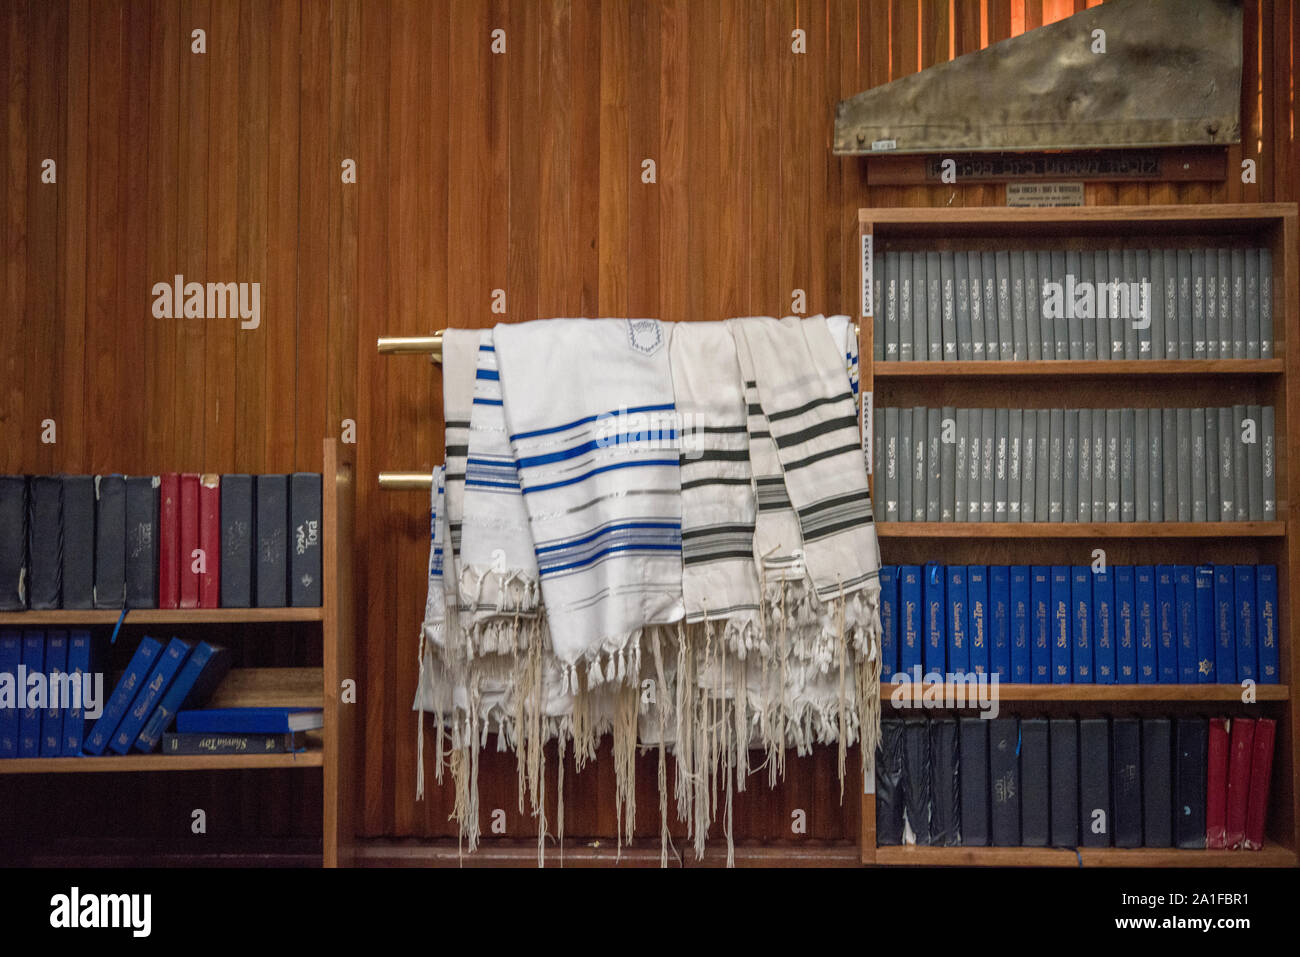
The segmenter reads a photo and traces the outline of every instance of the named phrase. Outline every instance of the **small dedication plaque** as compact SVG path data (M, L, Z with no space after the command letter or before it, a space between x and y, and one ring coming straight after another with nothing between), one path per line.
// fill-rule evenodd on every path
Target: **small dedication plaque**
M1033 182L1011 182L1007 184L1006 199L1006 206L1013 207L1084 206L1084 186L1082 182L1061 182L1055 183Z

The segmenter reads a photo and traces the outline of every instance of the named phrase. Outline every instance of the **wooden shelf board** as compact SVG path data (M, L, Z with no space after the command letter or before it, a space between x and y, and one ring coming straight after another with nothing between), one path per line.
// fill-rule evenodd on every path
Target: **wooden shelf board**
M323 607L288 607L284 608L157 609L131 609L127 615L125 624L233 624L322 621L324 617ZM0 613L0 624L21 626L54 625L73 627L80 625L115 624L121 613L120 609L98 609L94 610L34 610Z
M62 773L174 771L193 771L239 769L247 770L300 767L322 767L324 754L318 749L310 749L304 752L288 754L199 755L134 754L96 757L90 756L58 758L25 758L0 760L0 774L39 774Z
M1143 685L1125 684L1026 684L998 683L997 692L999 701L1089 701L1112 702L1147 701L1194 702L1240 702L1242 689L1239 685L1227 684L1188 685L1184 684ZM1256 701L1287 701L1290 697L1289 685L1255 685ZM881 687L881 699L885 710L891 710L888 703L897 685L884 682ZM969 701L974 690L970 685L962 685L959 689ZM945 699L949 689L957 686L945 685Z
M875 848L876 865L961 866L1150 867L1155 866L1206 867L1224 868L1228 867L1293 866L1298 862L1295 851L1269 842L1260 851L1190 850L1155 848L1086 848L1072 849L1037 847L940 847L888 846Z
M1244 522L1127 522L1105 523L1042 523L878 522L876 528L880 538L939 538L1002 539L1021 538L1054 539L1096 538L1111 539L1144 538L1272 538L1285 536L1286 524L1280 521Z
M1093 377L1104 376L1249 375L1281 375L1284 371L1283 359L1223 359L1219 360L1137 360L951 361L877 362L872 365L872 376L877 379L932 377L993 377L1004 376L1050 378L1065 376Z

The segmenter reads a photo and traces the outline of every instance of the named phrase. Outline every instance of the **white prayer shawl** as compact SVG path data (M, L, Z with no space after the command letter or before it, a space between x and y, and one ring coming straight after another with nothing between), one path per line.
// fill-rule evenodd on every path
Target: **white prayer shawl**
M561 319L496 326L495 339L506 421L530 519L552 647L573 689L582 664L589 688L609 679L635 682L639 675L640 638L644 628L675 622L683 617L680 474L666 330L657 320Z
M448 542L450 556L459 555L463 518L466 462L475 383L477 353L480 334L479 330L447 329L443 335L442 356L446 462L446 506L449 528Z

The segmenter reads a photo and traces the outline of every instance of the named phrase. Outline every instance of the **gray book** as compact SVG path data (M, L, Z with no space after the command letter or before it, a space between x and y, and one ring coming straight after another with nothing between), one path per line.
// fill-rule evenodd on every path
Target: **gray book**
M928 290L926 260L928 253L920 251L912 253L913 280L912 285L913 326L913 361L927 361L929 357L928 304Z
M873 410L873 426L872 430L873 452L871 467L873 497L878 515L882 514L879 507L883 499L884 487L883 483L884 465L884 459L883 455L885 431L885 416L883 408L877 407Z
M1120 522L1136 522L1135 439L1136 415L1134 408L1120 409L1120 454Z
M1186 408L1174 409L1175 425L1177 522L1190 522L1192 518L1191 451L1191 437L1190 410Z
M1064 412L1063 468L1064 480L1063 515L1061 520L1072 523L1078 521L1078 486L1079 482L1078 461L1078 410L1067 408Z
M926 522L927 510L928 471L927 464L928 451L927 412L925 407L913 407L912 415L912 521L917 522Z
M1109 287L1105 313L1107 317L1105 322L1099 322L1099 358L1124 359L1124 327L1128 309L1127 296L1124 287L1123 253L1118 249L1110 249L1107 254L1109 268L1107 275L1099 280L1107 283ZM1110 354L1106 357L1101 351L1105 346ZM1099 315L1103 314L1099 309Z
M1149 520L1155 522L1164 521L1163 448L1162 410L1158 408L1148 409L1148 454L1150 513Z
M1178 359L1193 359L1193 335L1191 313L1191 261L1190 250L1185 248L1176 250L1177 286L1177 304L1176 309L1178 334Z
M1219 358L1218 287L1217 250L1207 248L1204 252L1205 262L1204 289L1204 300L1206 335L1206 359Z
M1037 484L1037 433L1038 411L1030 409L1023 411L1021 433L1021 493L1020 522L1037 522L1036 502Z
M1243 439L1243 433L1247 416L1247 407L1243 405L1233 405L1232 410L1231 428L1233 451L1234 513L1234 521L1245 521L1249 519L1250 485L1247 446Z
M981 425L980 500L981 522L995 522L994 500L995 488L996 426L996 409L984 407L981 411Z
M983 306L985 341L985 359L996 360L1000 358L999 333L999 311L998 307L996 254L992 251L981 251L981 266L983 289Z
M1141 287L1139 283L1139 268L1138 257L1145 254L1133 249L1123 249L1122 256L1124 289L1120 299L1125 307L1121 313L1123 357L1130 360L1139 358L1138 326L1142 313Z
M1107 455L1107 435L1106 410L1098 409L1093 412L1091 427L1091 456L1092 472L1090 484L1092 496L1091 507L1092 521L1101 522L1114 520L1107 515L1107 503L1106 499L1107 481L1106 469Z
M1260 261L1258 248L1252 248L1244 250L1245 282L1246 344L1246 357L1251 359L1260 358L1260 311L1259 278Z
M884 254L885 268L885 288L884 292L885 324L885 361L897 361L899 357L899 254L895 251L888 251Z
M1133 451L1134 495L1135 514L1133 520L1137 522L1147 522L1151 520L1150 506L1149 435L1149 415L1147 409L1136 409L1134 413Z
M899 325L898 356L900 361L912 361L914 357L914 343L913 283L912 252L900 251L899 255Z
M985 314L983 302L982 265L981 253L977 250L972 250L967 253L968 263L968 286L973 359L979 361L986 359L985 350Z
M1164 307L1164 323L1165 359L1180 359L1179 346L1178 291L1178 276L1177 251L1173 249L1163 249Z
M1132 324L1137 344L1137 359L1153 359L1152 347L1151 303L1152 297L1150 250L1144 249L1136 250L1137 296L1133 311L1136 321Z
M1261 438L1262 508L1262 520L1273 521L1277 519L1276 500L1275 454L1275 411L1273 406L1263 406L1261 410L1260 430Z
M1219 477L1220 521L1236 521L1236 483L1235 478L1236 470L1234 412L1233 407L1221 407L1217 410L1219 445Z
M1203 248L1192 249L1190 257L1191 309L1193 359L1207 359L1207 322L1205 306L1205 254Z
M996 305L998 320L998 355L1001 360L1008 361L1015 358L1015 345L1012 297L1012 277L1009 251L1002 250L995 253Z
M937 522L943 520L941 501L942 464L941 421L945 413L944 409L930 408L926 410L927 446L925 461L926 469L926 488L924 521Z
M1164 294L1164 255L1162 249L1151 249L1149 253L1149 260L1151 281L1149 306L1151 313L1150 334L1152 359L1161 359L1166 358L1164 324L1165 301Z
M1085 408L1077 411L1078 432L1079 436L1076 457L1076 464L1078 475L1076 483L1076 497L1077 501L1074 521L1089 522L1094 520L1092 505L1092 446L1093 410ZM1098 515L1095 520L1102 520L1102 516Z
M912 408L900 408L899 414L898 469L898 522L912 522L913 492L914 487L912 473L913 466L912 429Z
M1232 338L1232 358L1247 358L1246 351L1245 278L1245 258L1244 249L1234 247L1230 252L1231 322Z
M928 339L928 360L941 362L944 358L942 294L940 258L939 252L926 252L925 257L925 270L926 306L927 316L926 327Z
M958 361L958 330L956 308L956 293L954 280L955 256L952 251L945 251L940 254L940 281L942 354L931 358L947 361Z
M1176 410L1167 408L1161 411L1163 476L1164 521L1179 521L1179 505L1178 472L1179 466L1177 421Z
M1120 460L1121 417L1119 409L1106 409L1105 414L1105 516L1099 520L1113 523L1121 521L1120 502L1121 489Z
M1021 268L1024 280L1023 298L1026 320L1026 340L1027 358L1031 361L1053 358L1052 354L1044 352L1041 318L1041 295L1038 272L1038 254L1032 250L1013 254L1021 257Z
M900 417L898 408L891 407L884 410L884 423L885 427L883 473L884 477L885 521L899 521L899 437Z
M1218 298L1217 313L1217 321L1219 340L1219 358L1233 358L1232 322L1231 253L1227 248L1217 249L1217 294Z
M969 418L970 433L966 479L967 516L969 522L980 522L982 517L981 500L981 477L982 443L983 409L970 409Z
M1083 301L1075 303L1076 309L1083 314L1079 317L1082 357L1086 360L1094 360L1107 357L1107 353L1097 351L1097 333L1098 317L1102 311L1096 294L1098 282L1104 278L1105 255L1104 251L1084 251L1080 254L1079 274L1076 281L1085 289ZM1099 259L1102 269L1098 271ZM1073 343L1073 329L1070 335Z
M1263 478L1263 445L1262 408L1258 405L1249 405L1246 413L1254 424L1254 441L1246 444L1247 456L1247 472L1249 483L1248 510L1248 521L1260 521L1264 520L1263 498L1264 485Z
M953 254L954 305L957 325L957 360L966 361L974 358L970 305L970 291L968 254L962 250Z
M950 522L955 520L956 485L956 431L957 413L954 407L946 406L940 410L940 440L938 458L932 458L932 469L936 469L940 488L939 499L939 516L929 520Z
M1009 518L1009 447L1008 443L1009 423L1009 409L999 408L995 410L994 485L994 522L1006 522Z
M884 255L877 251L873 257L873 313L872 317L873 339L873 361L883 361L885 357L885 340L883 292L885 276Z
M1205 439L1205 409L1195 407L1190 410L1191 474L1191 499L1192 503L1191 520L1195 522L1203 522L1207 520L1207 493Z
M1071 359L1081 357L1071 353L1072 340L1069 334L1070 326L1069 316L1072 307L1068 303L1069 296L1066 281L1069 258L1064 250L1051 251L1049 256L1051 281L1062 289L1062 307L1052 321L1055 359ZM1075 253L1076 270L1077 272L1077 253Z
M1206 521L1221 521L1222 513L1222 502L1220 490L1220 469L1219 412L1217 408L1204 409L1205 430Z
M1021 510L1022 500L1022 449L1023 413L1022 409L1011 409L1008 415L1008 423L1005 440L1007 451L1007 522L1022 522Z
M1262 247L1259 251L1259 305L1260 327L1260 357L1265 359L1274 358L1274 320L1273 283L1271 250Z
M1051 410L1043 409L1036 412L1037 423L1035 440L1036 444L1035 460L1034 513L1036 522L1048 522L1051 518L1049 495L1050 491L1051 447ZM1058 508L1056 521L1060 514Z
M965 522L969 520L967 503L969 442L970 430L970 409L961 408L956 411L955 447L953 468L954 482L954 521Z
M1010 264L1010 304L1012 324L1012 353L1011 358L1017 361L1024 361L1030 358L1028 324L1025 308L1025 284L1024 259L1021 251L1015 250L1008 253Z
M1065 409L1051 409L1050 414L1050 427L1049 434L1050 440L1048 460L1049 464L1049 500L1047 520L1054 522L1063 522L1063 503L1065 499L1064 480L1064 461Z

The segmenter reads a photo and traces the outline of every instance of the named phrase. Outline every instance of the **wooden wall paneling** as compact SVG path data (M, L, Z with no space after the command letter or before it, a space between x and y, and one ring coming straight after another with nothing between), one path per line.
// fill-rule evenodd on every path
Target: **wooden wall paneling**
M686 191L686 150L690 60L686 53L688 38L688 7L685 0L663 0L659 10L659 89L658 116L660 136L660 159L658 164L659 232L660 318L669 321L683 321L687 315L687 253L688 199ZM770 103L766 107L775 113L776 107ZM769 16L772 5L763 5Z
M28 151L28 10L25 4L13 3L8 5L0 25L4 69L0 69L0 82L6 97L4 123L9 149L0 176L0 217L3 221L5 262L0 274L0 302L10 323L9 328L17 341L23 341L28 331L24 298L27 282L26 250ZM21 353L14 349L5 357L7 423L17 437L40 422L38 418L29 425L30 414L25 404L27 366ZM20 468L16 450L5 454L9 472Z
M865 204L868 196L865 177L866 161L858 158L837 157L834 169L839 178L838 218L830 231L840 248L839 273L840 302L849 315L860 319L859 261L860 251L856 209L861 204ZM835 6L836 17L830 28L839 41L839 74L834 80L832 102L851 97L866 88L867 80L862 69L863 59L860 47L863 39L859 21L862 10L860 0L840 0Z
M631 120L629 108L630 28L630 7L626 4L601 4L595 12L599 31L599 97L598 284L597 315L608 317L625 317L629 315L628 289L631 266L629 251L629 225Z
M629 117L629 146L627 157L628 209L628 314L639 317L662 317L660 298L659 218L662 166L659 105L661 101L659 64L661 55L660 10L654 0L632 0L629 23L628 79L626 92ZM648 184L641 181L644 159L653 159L656 170L656 183ZM752 19L762 21L757 12Z
M719 80L716 91L717 106L714 118L717 125L716 188L712 191L719 201L717 213L716 271L710 281L717 285L718 308L716 312L702 312L698 318L716 320L746 314L747 277L750 264L749 245L751 238L749 198L752 172L747 162L749 138L745 123L749 81L756 71L749 59L748 28L750 5L740 0L722 0L718 14L717 55L715 59ZM810 51L804 58L821 58L814 34L810 36ZM822 245L822 236L811 233L805 237L811 247ZM824 173L825 167L818 155L818 166ZM807 145L810 151L816 148L814 140Z
M329 11L329 149L327 174L329 219L328 326L327 380L328 394L328 429L342 431L345 418L356 424L358 413L358 369L362 358L373 345L358 329L358 258L359 184L342 182L344 160L359 161L360 11L359 0L335 0ZM357 616L363 615L364 605L357 602ZM358 617L358 626L364 625L364 618ZM430 90L430 103L437 102Z
M60 335L57 340L58 362L51 372L59 377L59 456L62 467L74 472L84 469L85 441L84 393L87 358L85 343L87 321L86 292L87 221L85 214L88 202L87 157L87 116L89 93L89 10L83 5L70 6L65 21L67 29L64 61L67 71L65 103L59 108L62 120L61 149L58 161L59 196L59 269L53 280L59 287ZM14 443L11 455L16 455L22 446Z
M566 279L570 274L569 216L568 185L571 179L569 142L572 135L569 66L569 3L565 0L542 7L539 28L539 63L541 82L539 153L540 167L539 216L537 242L539 254L538 316L559 316L576 315L566 294Z
M589 188L569 189L573 232L568 239L573 244L574 270L571 278L578 296L576 316L597 316L599 301L599 190L590 188L590 184L598 184L600 172L600 87L601 65L600 0L571 0L570 27L570 83L574 123L570 143L570 164L576 182L589 184Z

